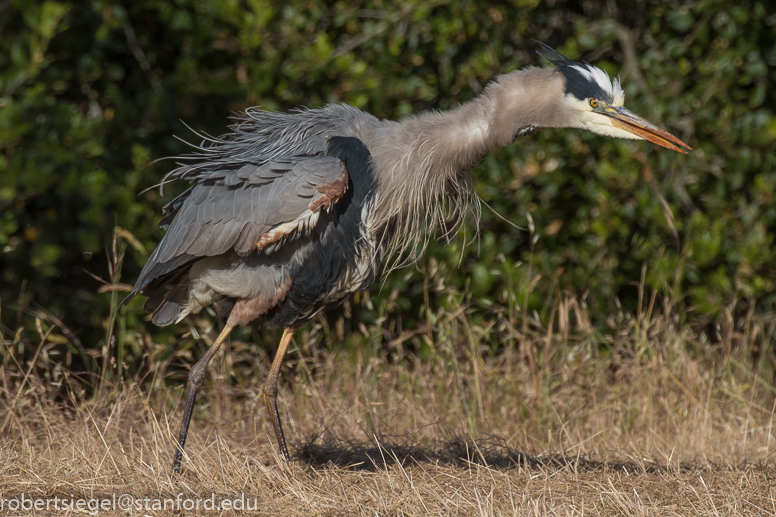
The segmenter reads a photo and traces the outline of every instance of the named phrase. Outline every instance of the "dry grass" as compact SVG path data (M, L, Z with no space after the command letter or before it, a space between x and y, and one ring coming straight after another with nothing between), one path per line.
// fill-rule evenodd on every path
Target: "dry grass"
M424 331L389 342L375 340L378 328L366 329L371 338L350 335L350 346L330 352L315 343L325 332L318 327L299 333L280 390L280 404L294 460L289 466L279 460L259 393L269 360L262 348L245 340L236 340L214 360L193 421L181 478L172 479L170 469L185 387L164 379L176 371L148 336L139 336L153 369L118 387L106 383L91 396L82 396L78 377L54 361L50 351L64 342L56 322L37 318L38 342L29 339L27 359L20 361L25 334L3 335L0 497L100 497L126 493L139 497L240 497L257 500L260 515L776 515L776 450L773 327L768 316L753 316L718 329L715 345L684 325L668 306L661 313L613 317L609 335L591 328L583 309L568 297L557 303L549 328L529 319L520 331L498 318L487 326L473 325L462 310L427 315L433 332ZM404 351L402 339L426 340L431 356L422 361ZM515 346L492 354L487 346L493 333L515 341ZM204 319L192 322L205 346L215 332ZM176 515L192 513L169 510L134 511L134 515Z

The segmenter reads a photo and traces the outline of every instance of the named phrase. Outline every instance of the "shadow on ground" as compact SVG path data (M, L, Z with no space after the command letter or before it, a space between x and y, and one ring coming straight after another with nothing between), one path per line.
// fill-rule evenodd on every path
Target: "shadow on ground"
M493 438L475 441L454 437L435 446L408 444L400 439L381 437L372 442L357 442L329 436L323 440L320 435L316 435L297 448L295 458L315 468L331 468L374 471L398 464L402 466L425 463L451 465L466 468L477 465L500 469L526 468L543 469L549 467L555 469L574 469L588 472L599 471L653 474L684 472L695 470L692 466L668 467L645 463L600 461L593 461L585 458L564 453L533 456L508 447L503 441Z

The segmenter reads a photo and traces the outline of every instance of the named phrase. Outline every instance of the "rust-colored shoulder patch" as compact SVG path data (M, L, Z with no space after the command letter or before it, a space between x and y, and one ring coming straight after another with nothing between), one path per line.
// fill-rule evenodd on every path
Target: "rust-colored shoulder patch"
M281 224L261 235L253 248L260 252L269 245L295 232L308 230L317 224L321 210L331 206L347 192L349 177L347 171L343 164L341 173L335 180L314 187L317 192L308 206L308 210L299 215L296 219Z
M349 178L347 170L343 165L341 174L335 181L319 185L316 189L321 195L315 197L308 207L311 211L315 212L323 207L327 207L339 200L347 191Z
M254 246L257 251L261 251L268 245L291 233L296 229L296 225L285 224L262 235Z

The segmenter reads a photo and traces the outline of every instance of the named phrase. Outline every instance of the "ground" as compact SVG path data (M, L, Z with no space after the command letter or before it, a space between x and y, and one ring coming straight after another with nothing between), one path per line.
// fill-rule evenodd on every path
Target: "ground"
M293 460L289 465L280 460L259 391L270 360L266 351L239 334L214 361L195 411L180 477L172 477L170 470L185 391L181 373L169 366L117 384L107 382L82 396L77 389L51 389L43 375L14 370L7 355L3 364L3 431L0 440L0 515L193 515L249 513L268 515L776 515L776 433L772 427L776 400L771 357L755 348L768 328L755 317L745 329L719 333L719 342L710 342L669 315L619 320L611 335L603 335L570 311L551 330L528 327L527 333L515 333L513 345L494 351L487 349L488 335L503 329L472 324L462 314L434 317L432 332L416 331L389 343L362 336L362 348L322 346L318 326L298 333L281 381L279 403ZM180 355L188 360L198 356L216 332L202 319L198 345ZM408 351L413 338L428 344L423 360ZM249 351L253 356L252 376L236 366ZM65 511L71 500L84 499L81 507Z

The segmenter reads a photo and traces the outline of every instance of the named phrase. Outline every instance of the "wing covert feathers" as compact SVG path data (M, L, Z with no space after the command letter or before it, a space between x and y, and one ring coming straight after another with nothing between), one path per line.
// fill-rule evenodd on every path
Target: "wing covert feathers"
M241 256L257 251L270 252L269 245L298 232L307 232L317 224L321 211L330 209L346 192L349 181L347 169L340 159L327 156L278 157L260 164L243 164L237 169L223 169L200 174L196 179L196 184L166 205L161 225L167 229L167 233L149 259L135 287L135 292L141 291L156 278L169 273L181 265L179 257L196 258L223 254L232 249Z

